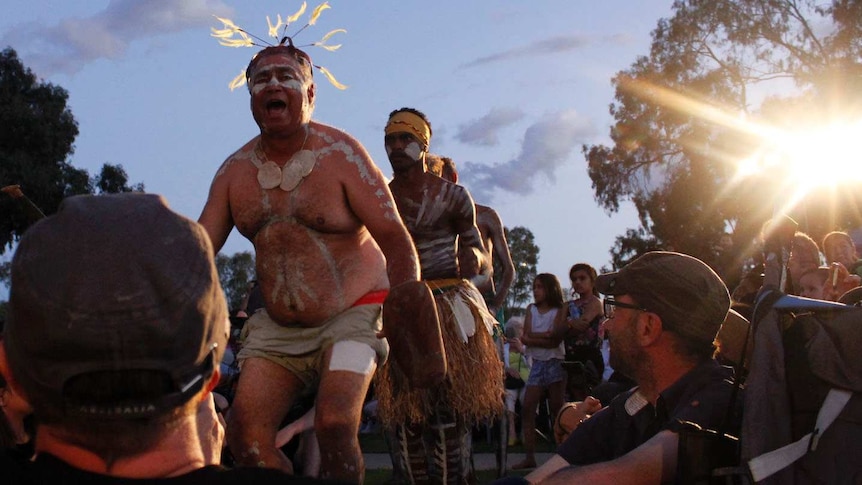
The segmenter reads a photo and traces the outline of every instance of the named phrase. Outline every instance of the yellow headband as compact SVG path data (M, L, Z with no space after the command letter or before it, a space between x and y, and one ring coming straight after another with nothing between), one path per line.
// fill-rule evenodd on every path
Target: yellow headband
M385 128L385 135L400 132L406 132L411 134L417 138L423 145L424 150L428 148L430 141L430 128L427 122L417 115L413 113L405 111L401 111L392 116L389 120Z

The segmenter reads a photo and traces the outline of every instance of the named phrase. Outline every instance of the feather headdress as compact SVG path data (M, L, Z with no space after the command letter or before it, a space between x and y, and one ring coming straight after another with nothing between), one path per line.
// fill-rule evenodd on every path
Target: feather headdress
M334 29L324 35L319 41L296 47L293 43L293 39L306 28L315 24L323 11L330 8L328 2L323 2L313 10L308 21L292 35L287 35L287 28L293 24L306 12L307 5L305 0L297 12L282 19L280 13L276 17L275 25L269 16L266 17L269 36L279 41L275 44L249 33L235 24L232 20L219 17L214 17L223 24L223 28L219 29L213 27L211 36L217 38L221 45L229 47L270 47L285 46L286 42L288 48L300 52L305 59L311 60L300 48L309 46L322 48L329 51L334 51L340 48L341 44L327 44L328 40L337 33L346 33L346 29ZM312 63L313 67L318 69L329 81L336 88L342 90L347 87L337 81L330 71L324 67ZM233 90L247 83L247 72L244 68L238 76L230 82L229 88Z

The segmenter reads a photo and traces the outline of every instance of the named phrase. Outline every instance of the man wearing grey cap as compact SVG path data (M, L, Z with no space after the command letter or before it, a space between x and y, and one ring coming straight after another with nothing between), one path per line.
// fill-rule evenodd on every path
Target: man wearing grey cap
M679 253L656 251L639 257L619 271L600 275L595 286L605 296L606 327L610 340L610 362L612 367L635 380L638 386L618 396L603 408L581 423L558 448L556 454L525 478L531 483L665 483L676 479L679 433L686 421L707 429L716 429L722 425L732 393L732 370L719 365L713 358L716 348L713 342L729 309L730 301L727 289L716 273L698 259Z
M225 470L218 466L223 434L213 406L211 391L219 380L219 367L228 337L227 307L214 265L209 237L202 226L171 211L160 196L145 194L96 195L66 198L57 214L37 222L23 236L12 260L10 294L0 356L0 370L12 388L32 405L37 423L35 461L24 468L14 466L0 452L0 466L6 483L140 483L136 479L162 479L158 483L284 482L292 478L274 470Z

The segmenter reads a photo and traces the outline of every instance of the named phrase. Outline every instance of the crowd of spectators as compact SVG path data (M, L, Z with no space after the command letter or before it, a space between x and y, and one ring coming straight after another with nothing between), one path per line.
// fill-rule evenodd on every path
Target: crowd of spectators
M77 483L91 483L108 476L117 484L135 478L176 477L179 484L247 479L280 484L295 478L281 472L237 468L224 444L224 415L229 413L238 369L235 362L240 327L259 304L255 282L250 285L248 303L228 317L206 236L198 225L171 212L160 197L141 194L68 198L58 214L36 224L21 241L12 264L12 290L0 354L0 444L4 448L2 468L15 483L42 483L72 476ZM507 376L505 396L509 445L529 444L527 460L512 467L533 470L526 475L504 478L511 482L561 483L587 477L601 484L611 477L660 482L673 475L680 419L710 427L735 403L729 402L729 369L718 364L739 362L739 344L720 334L747 323L717 272L695 258L675 252L654 251L641 256L617 271L600 275L588 264L574 264L570 273L572 298L565 302L556 276L540 274L533 285L534 301L525 317L510 317L500 341L502 367ZM787 267L787 292L807 298L852 303L862 280L862 262L847 232L829 232L820 243L799 230L792 237ZM310 480L320 472L320 451L313 432L314 395L298 400L277 437L277 445L296 461L295 472ZM558 452L547 463L532 462L539 402L552 401L544 410L552 420ZM371 388L364 414L363 432L380 432ZM747 275L733 293L741 293L758 275Z

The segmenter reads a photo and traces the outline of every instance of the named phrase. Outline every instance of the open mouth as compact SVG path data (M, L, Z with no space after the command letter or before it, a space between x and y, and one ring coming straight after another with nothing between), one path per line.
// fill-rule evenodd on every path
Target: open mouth
M285 110L287 106L285 102L281 100L271 100L266 103L266 110L271 113L275 111L281 111Z

